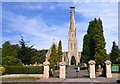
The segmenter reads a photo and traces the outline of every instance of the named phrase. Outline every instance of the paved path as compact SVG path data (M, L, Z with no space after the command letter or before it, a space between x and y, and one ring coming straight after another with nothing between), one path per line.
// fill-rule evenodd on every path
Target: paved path
M76 71L75 66L68 66L66 72L66 77L69 78L76 78L77 76L77 75Z
M89 76L88 71L86 70L82 70L78 71L76 66L72 66L74 65L67 67L66 76L68 78L88 78Z

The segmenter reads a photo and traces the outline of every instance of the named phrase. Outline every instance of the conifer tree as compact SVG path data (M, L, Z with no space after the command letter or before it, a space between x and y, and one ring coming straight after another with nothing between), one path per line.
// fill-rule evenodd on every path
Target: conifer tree
M83 62L88 62L90 60L95 60L98 66L100 64L101 66L103 62L104 63L105 60L109 59L106 53L105 46L106 43L105 40L104 36L103 31L102 21L99 19L97 20L96 18L90 22L89 23L89 24L88 28L87 33L84 37L83 43L83 47L82 58Z
M58 44L58 62L61 62L62 60L62 44L61 39Z
M82 53L81 60L83 63L87 63L88 62L90 57L89 48L89 38L87 34L84 36L83 43L83 49Z
M56 46L57 45L53 44L50 57L49 59L50 65L50 67L52 67L57 64L57 56L58 58L57 53Z
M110 52L110 57L111 61L113 64L120 63L120 50L116 44L114 40L112 47L111 54Z
M32 51L32 47L34 46L30 46L30 48L24 40L22 35L21 37L21 40L19 41L20 45L20 49L18 53L18 58L21 59L22 63L26 64L30 64L31 63L31 59L33 55L34 57L34 52Z

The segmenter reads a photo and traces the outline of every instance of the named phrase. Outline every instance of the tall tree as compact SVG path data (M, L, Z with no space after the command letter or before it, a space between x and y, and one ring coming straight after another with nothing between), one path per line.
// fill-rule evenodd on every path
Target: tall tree
M100 65L104 63L104 61L108 60L109 58L106 52L105 45L106 44L103 32L103 28L101 19L98 19L96 23L96 28L95 26L96 30L96 33L93 38L93 39L95 43L95 50L94 48L95 52L94 55L95 60L99 66L100 63Z
M90 60L95 60L97 63L97 65L104 63L105 60L109 59L106 53L105 46L106 43L105 40L103 33L103 29L102 22L99 18L98 21L96 18L90 22L89 21L89 25L88 28L87 33L84 37L83 43L83 47L82 58L83 62L88 62Z
M57 64L57 59L58 61L57 57L58 58L57 54L58 56L56 46L57 45L53 44L50 57L49 59L50 65L50 67L52 67Z
M62 60L62 44L61 39L58 44L58 62L61 62Z
M110 58L113 64L120 63L120 50L116 44L114 40L112 47L110 55Z
M21 40L19 41L20 45L19 57L17 58L21 59L22 63L26 64L30 64L31 63L31 59L33 55L34 57L34 53L32 49L33 46L30 46L30 48L24 40L22 35L21 37Z
M90 52L89 48L90 50L89 45L89 38L87 34L84 36L83 43L83 50L81 56L82 54L81 58L81 62L86 63L89 61L90 55L90 54L89 50Z

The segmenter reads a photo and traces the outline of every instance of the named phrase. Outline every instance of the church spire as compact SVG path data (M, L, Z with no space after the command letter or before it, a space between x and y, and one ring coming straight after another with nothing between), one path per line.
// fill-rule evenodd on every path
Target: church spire
M75 32L76 30L75 21L74 16L74 12L75 6L71 6L70 9L71 9L70 12L71 13L70 20L70 30L71 32Z

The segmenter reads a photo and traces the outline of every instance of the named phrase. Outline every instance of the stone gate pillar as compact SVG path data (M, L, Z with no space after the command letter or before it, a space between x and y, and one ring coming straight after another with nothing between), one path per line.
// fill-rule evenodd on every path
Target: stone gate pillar
M65 62L60 62L59 65L60 65L59 78L66 78L66 74L65 70L66 66L65 67Z
M44 78L49 78L49 66L50 64L47 59L46 59L44 63L43 62L44 70Z
M106 60L105 62L106 66L106 76L107 78L111 78L112 77L111 68L111 61L110 60Z
M90 78L96 78L95 75L95 66L96 62L93 60L91 60L87 63L89 63L89 72Z

